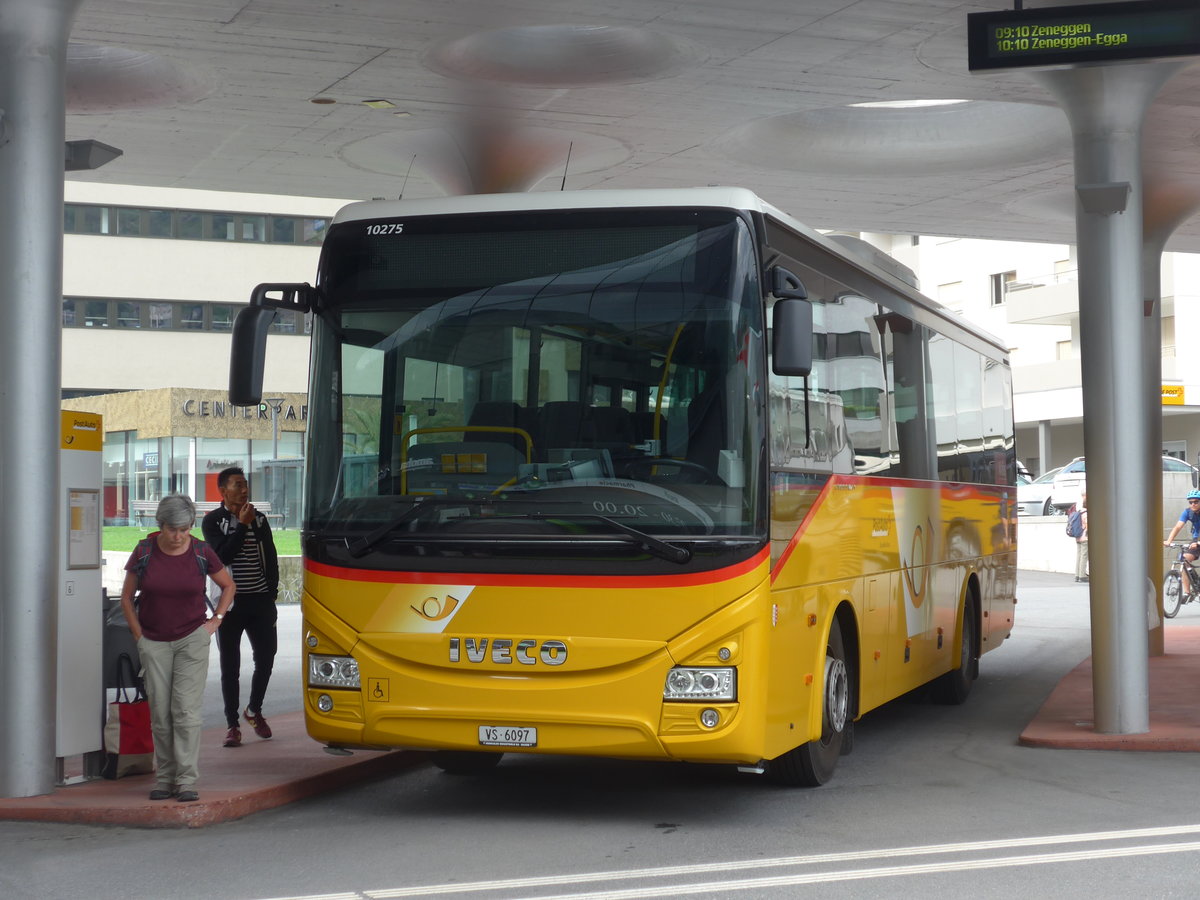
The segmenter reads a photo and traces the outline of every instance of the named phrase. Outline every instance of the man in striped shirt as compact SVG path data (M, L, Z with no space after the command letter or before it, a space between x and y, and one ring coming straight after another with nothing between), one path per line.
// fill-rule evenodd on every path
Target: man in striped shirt
M241 467L230 467L219 472L217 485L223 499L222 505L207 514L201 523L204 538L231 572L237 589L234 606L226 615L216 634L220 656L222 694L228 729L223 746L234 747L241 745L241 731L239 726L241 643L243 632L250 640L254 666L248 703L242 714L248 724L260 738L271 738L272 732L261 711L277 648L277 597L279 577L277 553L267 518L248 501L248 483Z

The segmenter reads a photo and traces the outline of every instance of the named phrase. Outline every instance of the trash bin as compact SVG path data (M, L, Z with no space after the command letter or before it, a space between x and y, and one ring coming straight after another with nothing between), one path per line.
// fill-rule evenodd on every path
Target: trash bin
M119 595L115 597L110 597L106 588L102 588L103 608L102 671L104 689L116 688L118 675L117 662L122 654L127 654L133 663L134 673L140 671L140 660L135 639L130 631L121 607Z

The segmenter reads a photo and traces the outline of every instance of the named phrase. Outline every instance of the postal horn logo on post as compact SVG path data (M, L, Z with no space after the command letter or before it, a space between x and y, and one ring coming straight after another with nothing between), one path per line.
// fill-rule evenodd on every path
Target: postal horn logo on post
M434 622L449 618L454 612L461 601L448 593L443 597L431 596L426 598L418 605L409 607L426 621Z

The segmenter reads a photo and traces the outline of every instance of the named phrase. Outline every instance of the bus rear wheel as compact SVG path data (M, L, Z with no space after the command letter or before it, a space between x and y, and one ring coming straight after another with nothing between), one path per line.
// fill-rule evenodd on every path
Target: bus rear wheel
M834 772L839 756L849 751L852 741L852 678L846 663L846 656L839 623L834 620L827 645L823 684L822 732L818 740L810 741L768 762L766 772L768 778L775 783L791 786L817 787L829 781Z
M472 775L485 774L497 766L503 754L498 752L466 751L438 751L432 758L434 765L451 775Z
M976 678L979 653L974 598L968 593L963 609L960 659L958 667L942 675L932 683L932 698L935 703L946 705L959 705L965 702L971 690L973 682Z

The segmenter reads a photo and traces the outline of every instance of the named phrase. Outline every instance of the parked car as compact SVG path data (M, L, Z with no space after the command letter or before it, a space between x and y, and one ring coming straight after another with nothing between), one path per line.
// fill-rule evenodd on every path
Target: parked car
M1078 503L1082 492L1086 487L1086 466L1084 457L1077 457L1061 469L1054 478L1050 502L1060 512L1065 512L1072 506ZM1164 478L1164 496L1175 494L1181 499L1188 490L1200 486L1200 470L1184 461L1170 456L1162 456L1162 463Z
M1024 484L1020 483L1020 476L1018 476L1017 496L1017 515L1023 515L1049 516L1057 513L1051 502L1051 495L1054 484L1054 479L1062 467L1058 467L1047 471L1037 478Z

